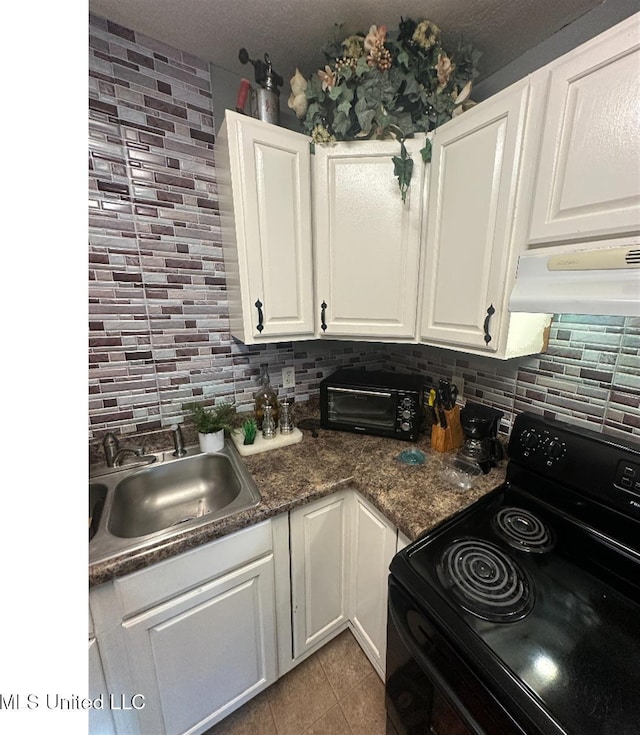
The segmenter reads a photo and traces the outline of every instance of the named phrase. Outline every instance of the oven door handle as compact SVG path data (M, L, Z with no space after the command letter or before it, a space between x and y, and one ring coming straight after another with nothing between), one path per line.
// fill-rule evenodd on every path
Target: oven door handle
M428 656L424 654L423 649L425 642L421 642L416 638L403 620L397 615L390 594L389 615L396 630L408 650L445 699L449 701L459 716L474 735L487 735L486 731L480 724L464 703L458 696L444 677ZM431 645L436 645L432 638L421 626L417 626L420 631Z

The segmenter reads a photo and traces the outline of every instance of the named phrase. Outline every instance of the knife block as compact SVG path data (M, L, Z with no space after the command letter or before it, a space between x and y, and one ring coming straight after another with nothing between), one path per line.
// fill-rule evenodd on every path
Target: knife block
M460 420L460 407L456 405L450 411L444 411L447 423L447 428L443 429L439 424L433 424L431 432L431 446L435 451L444 452L460 448L464 442L464 438Z

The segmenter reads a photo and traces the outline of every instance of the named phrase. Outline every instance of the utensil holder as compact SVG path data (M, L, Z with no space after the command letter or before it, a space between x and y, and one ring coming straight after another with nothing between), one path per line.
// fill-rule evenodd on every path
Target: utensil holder
M431 446L435 451L444 452L459 448L464 442L464 438L460 420L460 409L458 405L454 405L453 409L444 411L447 423L447 428L445 429L438 424L432 425L431 436Z

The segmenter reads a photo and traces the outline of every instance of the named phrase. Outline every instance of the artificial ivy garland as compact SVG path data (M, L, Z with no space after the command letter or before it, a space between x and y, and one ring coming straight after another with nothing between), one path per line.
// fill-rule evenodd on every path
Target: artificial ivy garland
M440 29L429 20L416 21L402 18L397 31L388 31L386 27L371 25L368 34L356 33L339 41L340 26L336 25L333 39L323 47L326 65L306 80L298 69L290 82L292 91L288 104L302 122L303 130L312 137L313 143L328 143L338 140L351 140L394 137L400 141L400 156L393 156L394 170L404 202L413 170L413 162L403 141L419 132L429 132L474 104L469 99L472 82L477 75L477 63L481 53L460 40L451 52L443 45ZM428 139L420 154L427 163L431 156L431 145Z

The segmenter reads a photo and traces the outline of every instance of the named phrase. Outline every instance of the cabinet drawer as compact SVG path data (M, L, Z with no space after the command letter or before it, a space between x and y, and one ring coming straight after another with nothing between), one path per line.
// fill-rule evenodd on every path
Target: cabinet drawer
M212 579L271 551L272 547L271 521L265 521L182 554L114 581L114 588L120 601L122 618L125 618L163 601L208 580Z

